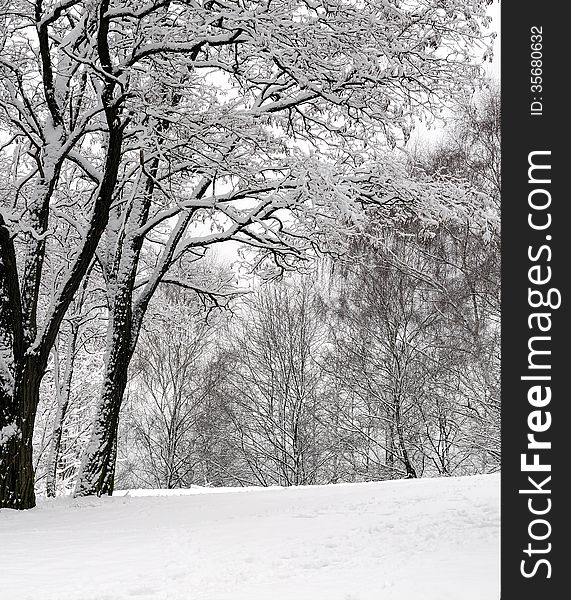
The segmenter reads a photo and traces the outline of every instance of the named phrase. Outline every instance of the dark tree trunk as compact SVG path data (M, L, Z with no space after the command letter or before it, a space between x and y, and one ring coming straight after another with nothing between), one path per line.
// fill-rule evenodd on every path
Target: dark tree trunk
M115 469L117 446L117 438L120 409L126 385L129 359L121 353L108 359L105 372L105 379L95 417L92 431L88 445L83 458L74 493L75 496L104 495L112 495L114 487Z
M16 377L13 394L8 393L4 390L2 396L2 408L0 422L0 508L28 509L35 507L33 456L33 435L35 416L39 398L39 389L44 370L43 366L37 357L28 357Z
M391 477L394 473L395 453L396 450L395 445L394 424L394 415L390 415L389 411L389 417L393 417L389 419L389 421L386 427L386 445L385 452L386 462L391 471Z
M150 161L149 174L145 181L142 196L134 205L128 214L125 237L118 237L114 263L111 276L115 293L111 294L109 301L111 316L108 328L107 347L107 356L102 390L88 446L84 454L74 492L74 496L103 495L113 494L116 463L119 416L122 402L127 383L128 369L151 293L139 308L137 316L133 318L133 293L139 258L144 239L137 231L147 220L154 193L155 180L159 167L159 158L155 157ZM156 126L161 131L169 126L166 121Z
M132 354L132 322L130 290L124 290L113 298L111 306L112 311L108 333L108 353L106 359L103 385L93 424L91 435L83 457L74 492L74 496L103 495L111 495L113 491L117 448L117 438L120 410L127 382L128 369Z
M400 448L401 459L406 471L406 478L417 478L417 474L410 460L404 439L403 428L401 417L401 402L399 394L395 394L393 401L393 405L395 420L395 427Z

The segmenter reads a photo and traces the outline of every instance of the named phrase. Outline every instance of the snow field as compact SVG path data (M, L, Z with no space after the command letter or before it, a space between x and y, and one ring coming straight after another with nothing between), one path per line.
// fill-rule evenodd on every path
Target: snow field
M109 498L58 499L42 502L32 511L0 510L0 600L481 600L499 599L499 475L482 476L279 489L250 489L240 492L199 488L178 492L133 491Z

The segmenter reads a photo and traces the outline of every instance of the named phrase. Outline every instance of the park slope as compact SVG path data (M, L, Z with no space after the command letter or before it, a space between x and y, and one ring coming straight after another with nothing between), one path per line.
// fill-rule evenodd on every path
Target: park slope
M38 506L27 513L6 509L0 510L0 574L2 598L100 600L148 599L159 600L459 600L499 599L499 474L491 475L284 488L193 488L186 490L132 490L104 498L61 498L38 502Z

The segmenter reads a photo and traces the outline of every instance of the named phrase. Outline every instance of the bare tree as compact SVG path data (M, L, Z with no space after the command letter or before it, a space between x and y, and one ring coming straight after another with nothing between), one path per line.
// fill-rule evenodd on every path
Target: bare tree
M201 308L190 293L177 291L176 288L159 294L151 308L152 318L144 328L131 368L127 405L123 410L124 423L120 449L122 477L132 485L164 488L187 487L197 481L203 483L207 478L201 446L202 422L215 416L207 413L207 395L210 391L208 362L212 360L215 315L210 315L208 322L203 317Z
M435 262L448 264L458 272L460 285L468 296L463 315L456 313L456 321L462 331L470 364L458 365L456 373L463 400L463 411L471 426L465 431L464 443L472 455L481 456L480 470L493 470L499 468L500 452L500 278L500 242L499 224L485 232L469 226L449 228L446 236L447 246L433 253ZM501 101L498 84L487 80L478 92L460 103L450 132L436 148L430 148L420 162L429 173L444 173L468 180L475 187L483 191L490 200L488 210L499 221L501 182Z
M233 424L233 444L244 465L242 477L262 485L300 485L317 482L323 458L320 447L323 427L319 420L319 396L320 374L317 360L324 334L319 313L321 304L314 288L307 279L292 277L281 283L266 284L248 298L230 328L223 364L225 371L219 393L223 396L224 404Z
M353 436L352 443L364 448L365 467L380 474L418 476L426 471L447 474L479 470L477 456L483 456L469 440L479 411L477 397L499 399L496 388L481 389L484 372L491 381L496 373L487 353L497 351L497 325L493 308L500 274L494 269L497 216L493 212L494 198L482 193L480 208L476 202L460 218L447 216L427 226L415 220L403 225L397 233L376 227L354 247L355 258L345 268L346 283L341 283L338 301L332 374L350 391L340 414L342 426ZM487 224L477 216L481 208L491 213Z

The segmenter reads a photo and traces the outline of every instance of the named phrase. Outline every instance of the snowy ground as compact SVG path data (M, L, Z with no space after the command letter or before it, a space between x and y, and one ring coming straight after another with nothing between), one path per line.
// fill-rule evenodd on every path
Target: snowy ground
M198 489L184 495L127 496L99 499L41 501L35 510L23 512L0 510L0 599L5 600L354 600L495 600L499 598L499 475L268 490L249 490L242 493L202 493Z

